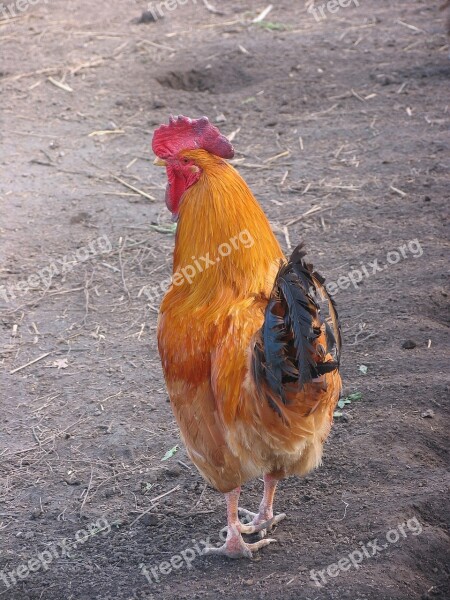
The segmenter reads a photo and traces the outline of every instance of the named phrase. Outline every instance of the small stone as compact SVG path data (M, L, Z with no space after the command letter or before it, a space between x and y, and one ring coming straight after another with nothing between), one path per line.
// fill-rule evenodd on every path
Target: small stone
M345 422L349 422L353 420L355 418L350 414L348 413L344 413L342 416L342 420Z
M385 86L390 85L394 83L394 81L391 77L384 75L379 75L378 77L380 85Z
M143 525L148 526L154 526L158 524L158 517L154 514L146 514L140 519Z
M182 472L179 466L174 466L170 468L169 468L165 471L166 475L170 477L178 477L180 476Z
M424 418L434 418L435 414L433 409L427 409L421 413L421 417Z
M407 340L403 342L402 347L402 348L407 349L413 349L416 347L416 343L412 340Z
M132 23L140 24L144 24L151 23L155 22L161 18L163 18L163 15L159 16L159 17L154 14L153 11L149 10L145 10L138 19L134 19Z
M81 211L75 215L73 215L70 219L70 224L79 224L88 221L92 217L89 213Z
M219 123L226 122L227 120L224 114L222 113L218 115L217 115L215 119L216 122Z
M65 483L70 486L76 486L81 485L81 481L79 479L67 477L63 479Z

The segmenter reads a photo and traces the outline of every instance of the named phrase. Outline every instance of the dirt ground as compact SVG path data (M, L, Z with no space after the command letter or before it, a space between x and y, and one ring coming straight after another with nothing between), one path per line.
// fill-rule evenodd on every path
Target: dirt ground
M432 0L363 0L317 22L303 2L279 1L261 23L251 23L267 5L259 0L209 2L223 14L213 13L200 1L181 1L158 22L136 23L146 5L143 1L41 0L8 21L0 14L1 157L0 272L1 373L0 472L0 597L8 600L269 599L431 599L448 597L448 350L448 288L444 279L449 192L448 81L450 62L444 14ZM323 466L303 480L289 479L281 483L275 508L288 514L273 535L278 541L247 562L197 556L202 539L216 542L226 517L223 497L205 484L181 448L165 461L163 456L181 442L168 402L157 353L155 330L160 299L147 292L170 275L174 235L164 201L165 174L152 166L151 134L172 113L209 117L235 139L236 164L265 209L286 252L303 239L316 268L334 283L357 267L364 274L355 286L341 279L336 295L344 332L344 395L361 394L341 410L326 446ZM244 487L242 505L255 510L263 487L258 480ZM310 576L310 569L324 572L319 588ZM349 568L328 568L352 554Z

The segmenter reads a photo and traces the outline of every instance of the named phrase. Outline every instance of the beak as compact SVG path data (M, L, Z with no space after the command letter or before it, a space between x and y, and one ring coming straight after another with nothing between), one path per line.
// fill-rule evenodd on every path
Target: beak
M154 160L153 164L156 166L164 167L167 165L166 161L158 157Z

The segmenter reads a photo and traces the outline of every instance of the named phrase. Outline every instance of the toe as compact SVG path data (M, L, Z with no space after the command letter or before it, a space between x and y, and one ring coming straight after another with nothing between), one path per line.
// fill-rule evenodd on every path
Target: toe
M246 509L239 507L238 511L239 517L246 520L244 521L247 525L249 523L257 517L257 513L252 512Z
M274 523L275 517L274 518L258 523L246 525L241 523L240 529L241 533L247 534L251 534L259 532L266 530L272 527L273 523Z
M271 527L272 527L278 524L278 523L286 518L286 513L281 513L273 517Z
M252 550L250 549L250 545L243 543L238 547L231 547L226 543L219 548L210 546L205 547L203 551L203 555L223 555L229 558L235 559L242 558L252 558ZM257 548L254 548L255 551Z
M231 559L243 558L252 559L252 553L276 541L275 539L271 538L259 540L253 543L245 543L240 535L237 537L228 538L226 542L220 547L206 546L203 551L203 555L223 555Z
M276 539L272 538L265 538L254 543L248 544L247 545L248 549L252 552L259 550L259 549L277 541Z
M247 534L260 533L260 537L264 537L271 529L286 517L286 513L281 513L271 518L263 521L259 519L257 515L250 524L241 524L240 529L241 533Z

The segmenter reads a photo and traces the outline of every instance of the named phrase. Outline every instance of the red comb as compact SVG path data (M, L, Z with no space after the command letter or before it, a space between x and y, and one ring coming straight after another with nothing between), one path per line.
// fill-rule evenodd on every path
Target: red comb
M217 156L228 159L233 158L234 154L234 148L227 138L221 134L217 127L211 124L206 116L194 120L184 116L175 117L171 116L169 120L169 125L162 125L155 131L152 142L152 148L154 153L160 158L165 159L174 156L183 150L203 149Z

